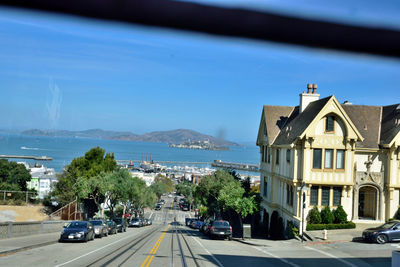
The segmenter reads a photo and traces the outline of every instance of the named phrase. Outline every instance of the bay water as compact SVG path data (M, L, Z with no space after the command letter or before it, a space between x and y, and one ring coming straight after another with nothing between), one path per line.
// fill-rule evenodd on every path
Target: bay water
M64 166L69 164L73 158L82 156L92 148L98 146L102 148L106 151L114 154L116 160L140 160L151 159L155 161L203 162L211 163L214 160L220 160L228 162L255 164L259 164L259 151L255 143L247 143L241 146L233 146L227 151L200 150L176 148L168 147L167 143L158 143L123 141L101 139L81 138L45 137L37 137L12 134L2 134L0 137L0 155L46 156L54 159L51 161L41 161L46 167L53 168L58 172L61 172ZM29 163L35 163L35 160L21 159L9 159L16 161L23 161ZM193 164L185 164L183 165L194 166ZM138 162L134 164L138 167ZM167 164L171 166L176 164Z

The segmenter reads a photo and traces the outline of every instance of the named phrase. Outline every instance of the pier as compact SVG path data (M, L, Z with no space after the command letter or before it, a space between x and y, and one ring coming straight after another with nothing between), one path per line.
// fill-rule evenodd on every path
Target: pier
M6 158L23 159L29 159L38 160L49 161L53 160L53 158L45 156L34 156L18 155L0 155L0 158Z
M220 160L214 160L211 164L212 167L222 168L233 169L248 171L255 172L259 172L259 165L251 164L236 163L228 162L223 162Z
M156 164L156 163L161 164L167 164L188 165L210 165L213 167L220 168L233 169L246 171L255 172L259 172L259 165L254 164L240 163L224 162L220 160L215 160L212 162L198 162L176 161L155 161L153 160L149 162ZM140 163L144 162L145 161L139 160L116 160L118 164Z

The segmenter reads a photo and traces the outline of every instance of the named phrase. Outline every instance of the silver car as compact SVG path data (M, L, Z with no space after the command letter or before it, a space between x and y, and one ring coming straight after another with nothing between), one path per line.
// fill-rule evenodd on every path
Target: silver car
M108 236L108 229L106 224L105 221L101 220L92 220L89 222L93 224L95 236L101 238L105 236Z

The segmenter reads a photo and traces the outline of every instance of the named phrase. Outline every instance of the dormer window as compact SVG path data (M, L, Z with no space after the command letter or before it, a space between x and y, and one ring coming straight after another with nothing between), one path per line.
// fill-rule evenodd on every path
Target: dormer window
M325 132L334 132L334 116L328 116L326 117Z

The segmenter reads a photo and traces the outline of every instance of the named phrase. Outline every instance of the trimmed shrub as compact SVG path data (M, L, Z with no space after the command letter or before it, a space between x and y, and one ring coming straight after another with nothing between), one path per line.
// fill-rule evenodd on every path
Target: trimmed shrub
M325 208L321 210L321 219L323 224L332 224L334 220L334 216L332 212L329 207L330 206L326 206Z
M317 207L315 205L314 208L311 210L310 211L308 217L308 222L312 224L320 224L322 222L321 215Z
M395 214L394 213L393 219L400 220L400 208L398 208L398 209Z
M334 219L334 223L337 223L342 224L347 222L347 213L346 213L341 205L339 205L336 210L333 211Z
M309 231L318 230L322 230L327 229L325 230L342 229L353 229L356 227L355 223L351 222L346 222L348 223L338 224L307 224L306 230Z
M295 226L292 221L288 221L286 229L286 235L288 239L290 239L294 238L294 237L299 235L299 231L298 227Z

